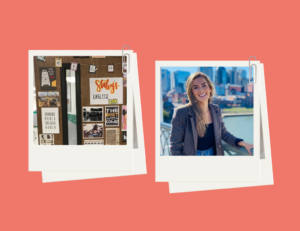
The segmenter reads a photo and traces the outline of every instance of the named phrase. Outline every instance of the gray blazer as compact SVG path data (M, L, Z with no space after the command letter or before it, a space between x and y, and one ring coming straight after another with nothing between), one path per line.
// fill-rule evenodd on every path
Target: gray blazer
M196 155L197 151L198 133L196 127L196 120L195 115L190 105L186 105L176 109L173 116L172 122L172 126L170 138L170 149L171 155ZM227 131L222 119L221 114L221 110L219 106L214 104L208 104L211 113L214 130L215 140L215 145L216 155L220 156L224 156L224 151L222 145L221 139L227 143L239 149L240 148L234 144L237 138Z

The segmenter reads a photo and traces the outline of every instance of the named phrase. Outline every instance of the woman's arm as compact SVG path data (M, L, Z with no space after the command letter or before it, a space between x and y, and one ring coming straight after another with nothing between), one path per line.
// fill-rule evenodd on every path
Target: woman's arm
M183 155L183 145L185 130L185 125L186 127L185 121L185 117L183 113L183 110L179 110L177 109L174 113L173 118L171 123L172 127L171 126L170 145L170 151L171 155Z
M250 144L243 141L241 141L237 143L239 144L237 145L241 146L245 147L245 148L248 152L250 156L252 155L251 150L254 146L252 145L254 144Z

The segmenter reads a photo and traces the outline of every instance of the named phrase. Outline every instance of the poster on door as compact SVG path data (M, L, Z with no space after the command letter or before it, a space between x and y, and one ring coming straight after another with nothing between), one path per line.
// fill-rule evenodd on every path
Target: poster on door
M106 77L102 78L90 78L90 104L93 105L114 104L123 104L123 78L121 77Z

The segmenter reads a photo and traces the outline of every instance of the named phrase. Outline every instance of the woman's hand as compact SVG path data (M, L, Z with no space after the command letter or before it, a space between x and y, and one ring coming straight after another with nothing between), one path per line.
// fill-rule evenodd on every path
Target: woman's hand
M244 147L245 147L245 148L248 152L250 156L252 156L251 149L254 148L253 144L250 144L243 141L241 141L237 144Z

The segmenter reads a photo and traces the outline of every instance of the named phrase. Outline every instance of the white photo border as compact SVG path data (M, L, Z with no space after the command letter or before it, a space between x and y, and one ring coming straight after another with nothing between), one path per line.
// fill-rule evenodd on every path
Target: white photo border
M254 86L254 106L253 110L254 114L254 141L254 156L214 156L213 158L209 156L201 156L200 158L197 156L160 156L160 134L161 104L161 67L195 67L199 66L203 67L220 66L249 67L249 61L156 61L155 80L156 91L155 102L156 107L155 124L155 139L156 149L155 153L156 173L156 182L183 181L260 181L260 163L259 159L260 155L260 111L259 90L260 80ZM251 61L251 64L255 64L259 68L259 61ZM260 73L258 70L256 78L260 78Z
M28 54L29 63L28 106L29 110L28 123L28 130L29 162L29 171L132 171L133 165L133 98L132 78L134 73L133 62L130 62L130 71L127 75L128 80L130 83L127 88L128 124L127 138L128 140L127 145L120 145L108 146L104 145L100 147L96 147L80 145L54 145L46 148L40 145L34 145L32 140L33 128L33 94L34 60L34 56L45 56L45 60L47 61L47 56L56 56L64 58L60 56L90 56L102 54L104 56L122 56L122 50L29 50ZM125 50L130 56L134 55L132 50Z

